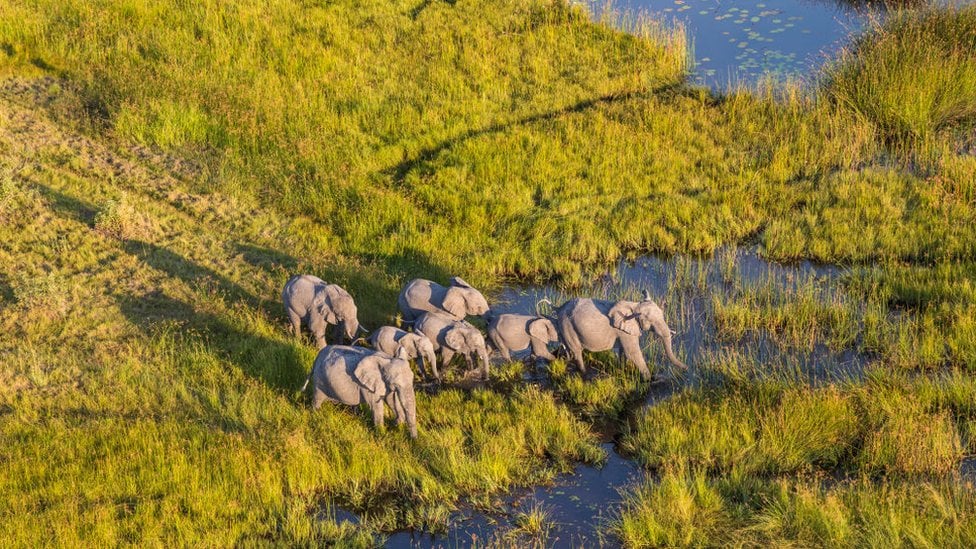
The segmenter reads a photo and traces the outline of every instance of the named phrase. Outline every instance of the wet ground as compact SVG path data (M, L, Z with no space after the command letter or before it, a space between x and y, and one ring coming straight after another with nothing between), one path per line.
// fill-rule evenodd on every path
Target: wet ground
M678 380L668 369L659 345L648 337L643 346L657 377L640 406L651 406L682 388L706 381L696 365L721 352L733 351L753 358L766 369L785 368L812 384L827 380L858 378L871 358L858 353L856 345L833 350L820 342L808 348L789 347L761 332L744 339L724 340L717 335L714 320L714 300L770 288L789 296L799 288L813 288L817 296L834 299L841 293L845 270L806 262L783 264L767 262L759 256L756 249L730 247L705 258L643 256L635 261L621 261L613 271L602 274L591 286L567 291L551 286L511 286L489 297L494 311L532 314L538 305L545 312L552 310L542 299L558 304L574 296L614 299L639 299L645 289L662 305L672 329L678 333L673 340L676 352L691 368ZM436 535L414 531L395 532L388 539L386 547L467 547L497 540L513 529L520 513L538 506L546 512L554 525L547 538L546 546L567 547L616 546L616 540L601 537L600 526L613 516L621 501L621 491L635 484L642 473L636 464L617 453L609 432L603 445L609 459L602 468L579 465L574 473L560 477L554 485L517 490L502 498L498 508L489 513L466 508L453 515L446 533ZM961 478L976 479L976 460L968 459L961 465ZM546 383L530 374L526 381Z
M496 312L532 314L542 298L558 304L576 295L610 299L623 298L638 299L646 288L659 303L663 301L671 327L677 332L675 347L691 366L691 371L678 383L672 376L660 375L652 385L642 407L670 396L678 387L698 381L694 365L698 357L731 344L717 339L709 320L712 295L737 291L744 286L772 284L786 289L815 280L828 292L843 273L838 268L804 262L788 265L766 262L752 249L727 249L707 258L643 257L633 262L621 261L613 272L607 272L591 286L567 292L553 286L511 286L488 298ZM393 534L385 546L394 548L421 547L465 547L494 539L513 528L519 512L537 505L547 512L554 525L547 539L547 546L569 547L616 546L616 540L601 538L600 525L613 515L621 500L620 491L632 486L642 473L636 463L617 454L614 443L608 440L603 446L609 458L602 468L579 465L574 473L560 478L554 485L518 490L503 499L503 504L496 512L484 513L467 508L455 514L446 533L435 536L425 532L406 531ZM814 371L823 370L823 363L844 371L860 371L858 357L852 352L836 354L817 348L802 355ZM753 342L752 351L765 359L775 356L797 356L796 351L784 352L776 345L760 338ZM653 357L651 363L665 364L655 342L648 341L645 347Z
M469 510L462 511L453 518L447 534L440 536L408 531L396 533L389 538L385 546L389 548L442 547L466 547L495 539L500 533L512 528L519 512L538 507L547 512L553 526L547 538L547 545L562 547L591 547L601 545L612 548L617 544L612 540L600 540L599 526L611 516L614 502L620 502L620 490L637 483L641 474L637 464L617 454L612 443L603 444L609 458L602 468L579 466L574 473L561 477L554 485L516 491L504 499L504 503L495 513L487 514Z

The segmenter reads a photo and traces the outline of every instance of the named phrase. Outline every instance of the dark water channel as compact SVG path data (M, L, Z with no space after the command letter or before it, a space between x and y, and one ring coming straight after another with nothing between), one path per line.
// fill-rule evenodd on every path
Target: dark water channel
M638 299L644 289L651 292L656 301L662 302L671 327L678 333L674 341L676 350L690 366L690 371L679 381L659 367L656 371L659 378L652 386L642 407L666 398L680 387L701 382L694 365L702 357L728 347L739 347L741 342L722 342L714 333L709 312L712 296L737 291L744 286L772 284L785 290L809 283L821 284L827 292L838 280L842 272L836 268L804 262L791 265L769 263L758 256L755 250L727 249L705 259L643 257L633 262L621 261L614 272L607 272L590 287L567 292L551 286L510 286L488 299L497 312L533 313L539 300L545 298L557 304L574 295L611 299L622 298ZM503 505L494 513L483 513L467 508L452 517L446 533L437 536L422 532L405 531L390 535L386 547L465 547L484 544L512 527L519 512L539 506L546 511L554 525L547 539L549 547L615 546L615 540L601 538L600 527L613 515L621 500L620 491L636 484L641 475L640 468L632 461L618 454L612 439L602 444L609 458L602 468L580 465L572 474L561 477L553 485L518 490L503 499ZM810 372L813 381L829 372L841 372L845 377L860 371L862 359L851 351L836 353L820 348L802 352L783 350L771 342L757 337L747 352L763 359L792 357L798 370ZM652 368L666 364L658 345L648 339L646 346Z

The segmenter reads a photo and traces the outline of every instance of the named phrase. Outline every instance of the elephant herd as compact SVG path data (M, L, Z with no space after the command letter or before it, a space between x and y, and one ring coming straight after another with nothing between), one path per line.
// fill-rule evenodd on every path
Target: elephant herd
M536 359L554 360L550 347L563 345L581 372L586 373L583 351L606 351L615 349L636 366L645 380L652 378L638 340L649 329L661 340L667 358L677 367L686 368L672 350L672 334L661 309L645 291L642 301L609 301L577 297L556 308L553 315L495 314L482 294L459 277L452 277L447 287L425 279L414 279L405 286L397 300L403 323L410 331L391 326L378 327L367 339L372 349L360 346L327 345L325 337L329 325L340 325L347 339L359 341L356 336L367 331L359 325L357 307L351 295L339 286L309 275L297 275L288 280L282 292L284 306L295 337L300 336L302 322L307 325L320 349L302 391L311 383L314 391L313 405L316 410L327 400L352 406L366 403L372 409L375 426L382 427L386 405L394 411L398 424L406 424L412 438L417 436L416 405L412 370L409 361L416 360L422 375L439 381L438 353L441 367L446 367L456 355L464 356L469 368L476 368L484 380L488 380L491 351L497 352L508 362L514 353L529 350ZM477 327L465 320L470 316L482 317L487 323L488 341Z

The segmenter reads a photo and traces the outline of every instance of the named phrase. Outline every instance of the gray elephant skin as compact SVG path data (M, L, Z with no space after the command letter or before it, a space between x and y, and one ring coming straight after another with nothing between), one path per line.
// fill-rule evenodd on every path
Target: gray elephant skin
M433 344L435 349L441 351L441 364L446 367L455 355L460 354L464 356L470 368L474 368L476 359L479 364L483 380L489 380L489 362L487 346L484 337L479 329L465 321L458 321L446 316L433 313L423 313L414 324L414 330L427 336Z
M501 314L490 318L488 326L488 336L494 347L506 361L512 361L511 352L517 352L530 348L533 356L551 361L555 359L548 348L548 344L560 344L560 338L557 330L552 320L542 316L511 314Z
M407 361L405 350L399 350L395 356L361 347L330 345L322 349L317 356L303 390L311 381L314 390L313 407L317 410L325 400L352 406L366 403L371 409L375 426L382 429L385 411L384 403L394 410L398 424L406 423L412 438L417 437L416 404L413 382L413 374Z
M329 284L314 276L308 275L296 275L288 280L283 289L282 298L286 312L296 338L300 335L302 321L307 323L320 350L326 346L325 334L328 326L342 324L344 333L349 340L353 340L360 329L357 307L351 295L338 285Z
M490 309L487 301L483 295L459 277L452 277L449 286L445 287L426 279L413 279L403 289L398 299L398 305L404 321L411 322L416 321L421 315L427 312L433 312L447 317L453 320L462 320L468 316L480 316L486 314Z
M568 301L556 310L556 323L564 342L581 372L585 372L583 351L605 351L613 349L622 350L627 360L635 364L645 380L649 380L651 375L641 351L639 339L643 331L652 330L662 342L666 356L674 365L683 369L687 367L673 354L670 328L665 320L663 311L645 291L644 299L638 302L622 300L617 302L579 298Z
M375 349L390 355L395 355L398 350L402 348L410 360L417 360L425 376L429 375L438 378L435 350L433 343L423 333L411 333L392 326L383 326L372 333L369 338L370 343Z

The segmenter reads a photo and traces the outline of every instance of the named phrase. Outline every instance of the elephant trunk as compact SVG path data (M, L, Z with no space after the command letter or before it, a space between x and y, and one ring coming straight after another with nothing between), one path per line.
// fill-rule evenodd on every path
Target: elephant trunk
M439 375L437 367L436 354L433 349L428 349L423 355L422 362L424 362L424 367L435 379L439 379Z
M351 341L355 339L360 329L360 326L357 318L347 318L343 321L344 329L347 338Z
M667 329L661 337L666 357L673 365L682 369L687 369L687 366L676 357L673 352L671 332Z
M398 392L398 398L404 411L406 417L406 421L411 438L417 438L416 404L415 399L415 395L412 387L408 387Z
M489 361L488 354L487 350L478 350L478 356L481 363L481 367L483 380L488 381L489 379Z

